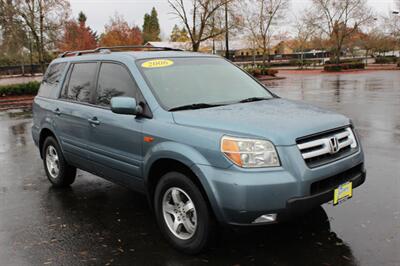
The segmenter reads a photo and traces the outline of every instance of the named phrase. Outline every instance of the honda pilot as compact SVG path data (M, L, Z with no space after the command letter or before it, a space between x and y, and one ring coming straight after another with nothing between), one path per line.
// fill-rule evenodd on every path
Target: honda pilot
M163 235L175 248L190 254L198 253L208 245L219 225L242 226L258 226L282 222L330 201L336 206L353 196L353 190L365 181L364 157L359 138L350 119L342 115L304 103L281 98L236 65L218 56L152 47L112 47L78 52L66 52L49 64L33 106L33 138L39 149L48 180L56 187L69 186L74 182L78 168L145 194Z

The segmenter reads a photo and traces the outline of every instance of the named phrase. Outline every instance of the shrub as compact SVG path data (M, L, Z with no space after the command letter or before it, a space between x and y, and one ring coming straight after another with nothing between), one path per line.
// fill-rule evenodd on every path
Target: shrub
M324 71L331 72L338 72L342 70L342 68L340 64L328 64L324 65Z
M332 64L325 64L324 67L324 71L333 72L337 72L342 70L361 69L365 69L365 64L360 62L355 62L357 63L350 63Z
M397 58L394 56L377 56L379 57L375 58L375 63L378 64L395 64L397 62Z
M340 60L340 64L345 64L350 63L348 64L358 63L362 63L363 61L363 59L359 59L352 58L348 59L344 59ZM324 62L326 63L324 64L337 64L334 62L330 62L332 61L328 60Z
M274 76L278 73L278 70L267 68L262 66L258 66L254 67L250 66L252 67L245 67L244 70L245 70L250 74L256 77L259 76L263 75Z
M303 64L302 61L299 59L292 59L289 61L289 65L291 66L295 66L302 67L300 66L307 67L312 66L314 64L319 64L320 62L320 60L303 60Z
M0 86L0 97L6 96L23 95L36 95L38 91L40 86L40 82L34 81L30 82L21 84L16 84Z

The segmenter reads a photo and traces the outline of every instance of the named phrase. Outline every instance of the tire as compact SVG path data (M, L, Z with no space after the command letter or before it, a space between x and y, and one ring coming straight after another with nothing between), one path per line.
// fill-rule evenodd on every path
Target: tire
M215 229L215 222L211 211L206 200L197 186L184 174L177 172L171 172L166 174L162 177L157 185L155 192L154 203L156 218L161 231L171 245L180 251L189 254L195 254L199 253L207 247L211 240ZM180 224L176 227L175 234L174 231L175 220ZM177 199L180 199L182 203L176 203ZM194 205L191 209L190 201Z
M44 142L42 149L43 161L45 171L48 179L54 187L66 187L70 185L75 181L76 173L76 168L68 164L65 160L59 145L54 137L47 137Z

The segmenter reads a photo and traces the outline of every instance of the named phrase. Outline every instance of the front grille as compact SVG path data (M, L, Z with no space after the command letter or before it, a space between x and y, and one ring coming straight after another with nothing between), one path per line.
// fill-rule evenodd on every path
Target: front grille
M319 194L319 193L331 190L338 187L340 185L352 180L357 177L363 172L363 165L362 163L341 173L327 178L313 183L311 185L311 189L310 191L311 195ZM354 187L360 184L353 184Z
M312 168L346 157L357 151L357 144L356 139L352 130L349 126L344 128L340 128L314 135L301 138L297 140L297 145L301 153L303 158L308 166Z

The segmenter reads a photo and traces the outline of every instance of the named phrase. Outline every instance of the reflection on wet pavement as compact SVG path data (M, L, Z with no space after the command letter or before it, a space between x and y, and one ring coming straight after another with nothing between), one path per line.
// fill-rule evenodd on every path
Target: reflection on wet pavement
M30 135L31 120L29 112L9 112L0 114L0 265L309 265L400 265L400 165L398 161L400 157L400 72L381 72L360 74L330 75L288 75L288 79L269 82L270 88L282 97L304 101L346 114L352 118L361 135L366 156L367 182L356 190L353 198L337 207L325 205L305 217L299 218L290 223L260 228L248 228L234 231L227 229L222 230L211 250L198 256L183 255L170 248L159 233L154 218L149 210L145 197L86 173L79 171L77 180L71 188L63 190L51 189L45 176L39 154Z

